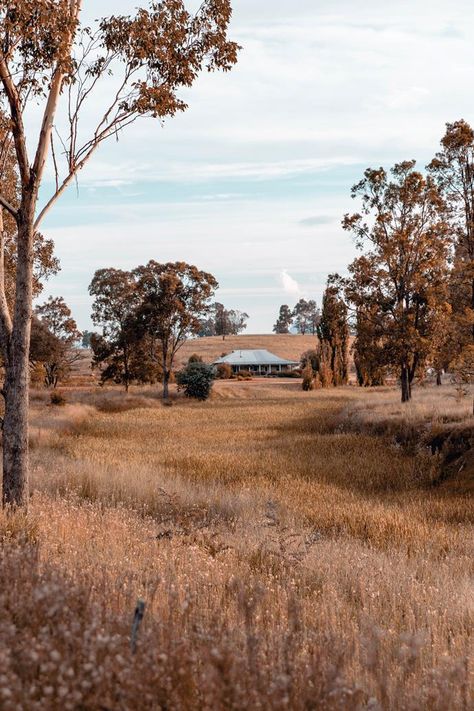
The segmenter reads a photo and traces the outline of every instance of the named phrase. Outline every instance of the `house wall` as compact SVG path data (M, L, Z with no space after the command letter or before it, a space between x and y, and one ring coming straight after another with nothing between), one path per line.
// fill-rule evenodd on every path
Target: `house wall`
M270 373L274 373L283 371L290 370L290 366L285 365L265 364L258 365L252 364L254 365L232 365L233 372L237 374L239 372L245 370L258 374L266 375Z

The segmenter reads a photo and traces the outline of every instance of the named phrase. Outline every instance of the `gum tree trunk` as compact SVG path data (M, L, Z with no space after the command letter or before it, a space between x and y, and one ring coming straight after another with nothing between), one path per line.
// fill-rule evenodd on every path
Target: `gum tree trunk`
M162 382L163 388L163 392L162 396L164 400L170 399L169 398L169 384L170 374L168 368L165 367L163 371L163 378Z
M33 200L21 211L18 230L18 251L15 304L11 334L5 345L5 380L4 387L5 409L3 428L3 504L14 507L26 506L28 502L28 470L29 466L28 447L29 372L29 355L32 308L33 233Z

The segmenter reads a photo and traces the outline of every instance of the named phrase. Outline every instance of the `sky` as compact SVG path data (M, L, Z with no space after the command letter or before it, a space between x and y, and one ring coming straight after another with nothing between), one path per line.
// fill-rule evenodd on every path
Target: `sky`
M446 122L463 118L474 124L474 105L471 88L474 71L474 8L466 0L235 0L230 36L242 46L237 66L229 73L204 74L183 96L190 109L163 124L151 119L140 120L115 140L105 143L43 222L42 232L54 240L62 271L47 283L42 296L63 295L81 329L91 328L88 286L96 269L111 266L128 270L153 258L158 262L184 260L214 274L218 281L217 301L249 313L248 333L270 333L281 303L293 306L299 298L315 298L320 304L327 273L343 273L356 252L350 235L340 228L344 213L358 209L349 192L368 166L390 166L401 160L415 158L422 169L437 150ZM131 13L139 0L84 0L85 14ZM85 117L84 132L102 108L100 91ZM41 195L44 201L52 187L50 172Z

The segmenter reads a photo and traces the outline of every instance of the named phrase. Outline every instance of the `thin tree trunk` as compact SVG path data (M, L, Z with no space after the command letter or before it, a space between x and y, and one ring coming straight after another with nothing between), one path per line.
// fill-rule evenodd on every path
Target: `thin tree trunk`
M3 504L15 507L28 505L28 407L29 403L28 388L28 362L24 363L22 357L19 362L7 369L7 374L5 382L5 412L3 428Z
M409 368L405 365L401 365L401 399L403 403L410 401L411 397L411 387L409 375Z
M436 384L437 386L441 386L442 384L442 372L441 370L437 370L436 375Z
M163 399L166 400L169 398L169 379L170 375L168 370L166 367L163 371Z
M18 231L18 250L15 304L12 332L6 357L4 394L5 398L5 412L3 428L3 504L15 507L28 505L28 420L29 398L29 357L32 305L33 235L33 209L31 200L29 208L24 209Z
M471 309L474 309L474 278L471 283ZM474 322L471 328L472 336L473 342L474 340ZM472 261L471 259L471 263L472 265Z

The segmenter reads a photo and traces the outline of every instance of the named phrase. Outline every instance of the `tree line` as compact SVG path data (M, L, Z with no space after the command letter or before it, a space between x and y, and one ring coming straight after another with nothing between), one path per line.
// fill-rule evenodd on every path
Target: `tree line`
M302 297L292 309L286 304L280 306L279 314L276 322L273 327L273 332L277 334L289 334L292 328L298 333L302 335L309 334L315 335L320 318L320 313L315 300L306 300Z
M343 216L342 228L352 234L360 255L348 266L348 276L331 275L324 295L322 313L316 328L318 348L303 355L303 387L337 385L347 381L347 355L349 324L354 337L352 350L359 386L382 386L389 377L397 376L400 386L402 403L410 400L415 379L424 377L430 369L436 376L436 382L440 386L443 372L450 372L462 382L470 383L474 374L474 131L465 120L448 123L439 150L424 172L417 171L415 160L399 162L388 171L382 167L365 171L363 177L352 189L352 198L359 200L359 211ZM283 305L273 331L286 334L294 321L296 312Z
M290 329L317 336L316 348L303 355L304 387L339 385L348 381L349 330L353 333L352 352L359 386L383 385L391 377L398 377L403 403L411 399L413 382L431 369L440 385L443 372L451 372L468 383L472 379L474 363L474 130L463 120L448 124L438 152L422 174L413 160L398 163L389 170L367 168L362 179L352 188L352 196L359 201L359 211L345 215L341 226L353 236L360 255L349 265L346 277L330 275L320 311L314 300L300 299L293 309L283 304L273 330L277 333L290 333ZM153 261L130 272L113 269L98 270L89 289L94 298L93 321L102 328L102 334L86 334L93 352L94 365L100 369L102 382L109 380L129 386L131 382L162 382L166 398L176 352L188 336L239 334L245 328L248 314L211 301L217 283L212 276L183 263L161 265ZM68 324L65 304L51 302L36 310L57 341L48 344L52 355L45 364L47 384L54 385L72 357L70 346L77 328L69 322L70 331L60 334L50 311L63 309L62 318ZM38 272L55 270L48 244L38 235ZM33 325L33 346L46 349L46 334Z
M362 386L381 385L391 373L398 376L403 403L411 400L413 381L432 368L440 385L442 373L450 370L463 380L471 380L474 363L474 131L466 121L460 120L446 125L440 148L424 173L417 170L414 159L398 163L388 172L382 168L366 170L361 181L352 188L352 196L360 202L360 211L344 216L342 227L353 235L360 254L349 266L349 276L338 280L352 314L355 337L353 349L358 381Z

